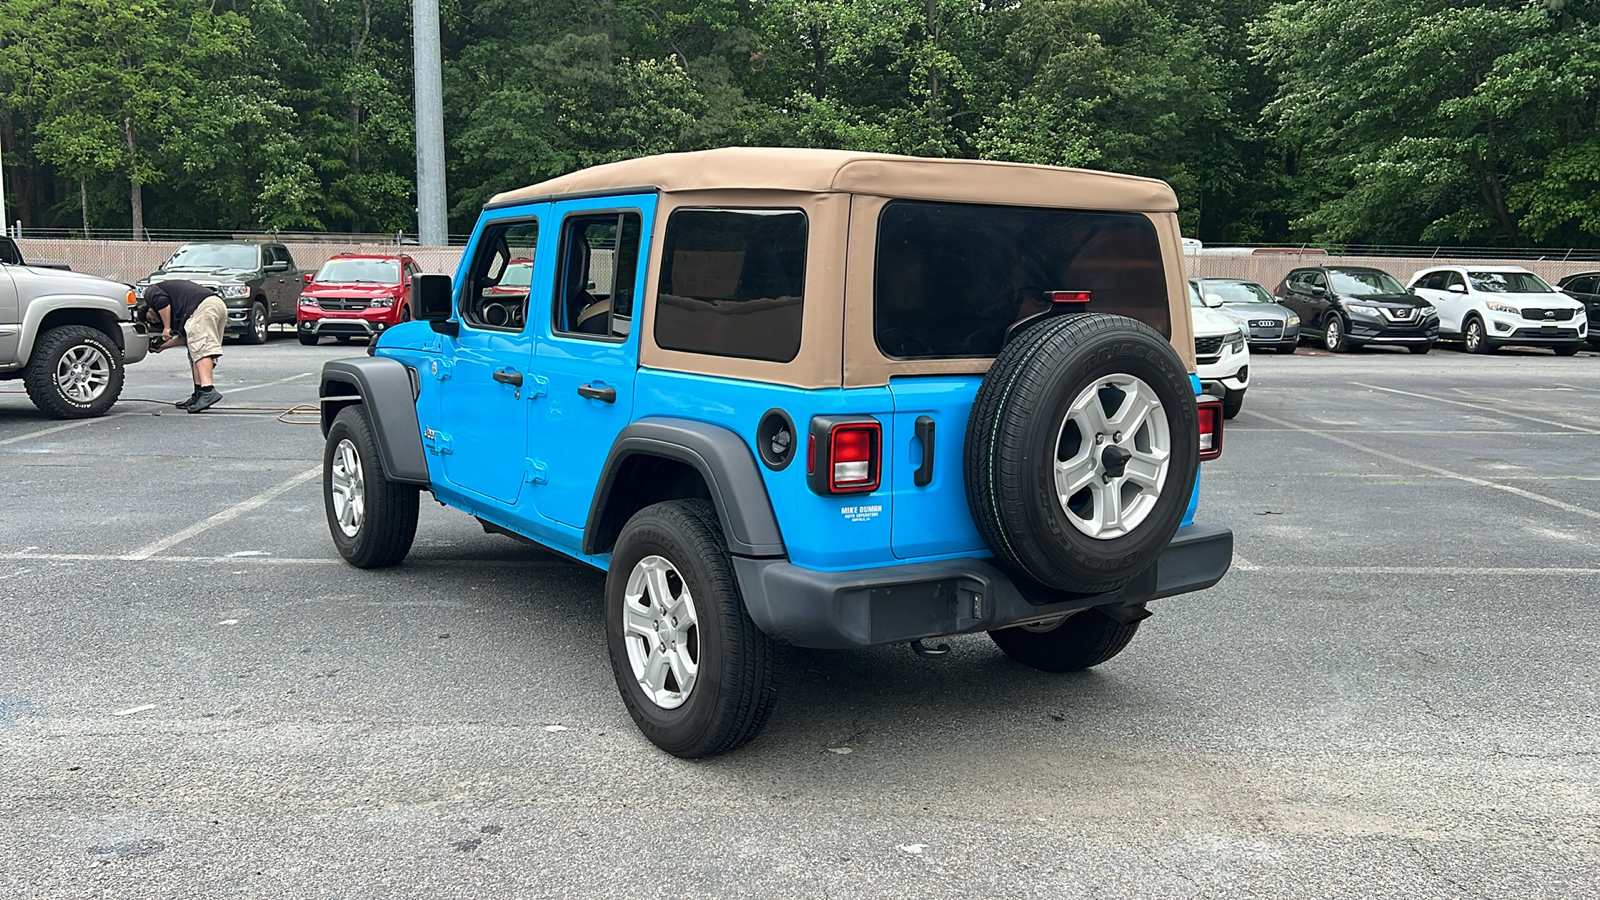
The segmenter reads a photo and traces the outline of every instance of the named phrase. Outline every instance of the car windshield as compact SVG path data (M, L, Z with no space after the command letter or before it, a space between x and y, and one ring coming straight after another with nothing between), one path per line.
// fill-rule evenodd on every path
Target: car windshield
M1201 287L1207 299L1219 299L1224 303L1270 303L1274 302L1270 294L1261 286L1251 282L1203 281Z
M397 262L391 260L349 258L328 260L320 269L315 280L319 282L341 282L348 283L359 282L391 285L400 284L399 266Z
M1554 290L1535 274L1523 272L1469 271L1468 275L1474 290L1489 293L1550 293Z
M189 244L181 247L161 265L163 270L184 268L237 269L252 269L258 265L258 248L250 245L213 244Z
M1379 294L1404 294L1405 290L1396 279L1386 273L1375 270L1327 270L1333 288L1338 294L1357 296Z
M508 265L502 277L498 283L498 287L531 287L532 262L528 260L513 260Z

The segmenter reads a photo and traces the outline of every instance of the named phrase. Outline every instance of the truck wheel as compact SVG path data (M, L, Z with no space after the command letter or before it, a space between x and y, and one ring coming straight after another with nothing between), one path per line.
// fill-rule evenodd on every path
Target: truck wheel
M706 757L731 750L752 739L768 717L774 702L774 648L771 639L757 628L746 613L715 509L707 500L683 500L658 503L636 513L624 527L613 549L606 585L606 634L613 672L624 703L639 729L662 750L682 758Z
M245 331L241 337L242 343L259 345L266 342L268 335L268 317L266 305L260 301L256 301L251 308Z
M323 483L326 515L332 538L342 557L357 568L378 568L396 565L407 556L415 535L419 509L419 487L391 481L382 473L375 441L363 407L358 404L343 408L330 428L325 445Z
M1059 673L1082 670L1103 663L1120 653L1137 633L1139 622L1121 623L1096 609L1087 609L1050 624L1020 626L989 632L991 638L1002 651L1016 661L1040 670Z
M1245 390L1230 391L1222 398L1224 419L1234 419L1242 409L1246 392Z
M39 336L24 374L25 389L32 402L43 412L55 418L87 418L105 415L120 396L125 376L122 353L105 333L87 326L69 325L50 329Z
M969 418L964 461L967 498L980 534L1002 565L1048 588L1077 593L1112 591L1149 567L1168 546L1188 506L1198 468L1197 409L1189 373L1167 340L1148 326L1128 318L1100 313L1047 318L1008 342L981 383Z

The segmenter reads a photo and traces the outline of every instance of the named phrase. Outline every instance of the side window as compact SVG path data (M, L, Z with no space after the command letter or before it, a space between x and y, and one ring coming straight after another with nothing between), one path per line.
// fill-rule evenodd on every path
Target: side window
M270 248L270 254L269 262L279 262L290 263L291 259L286 247L279 245L272 245Z
M1465 286L1465 281L1461 273L1454 271L1446 272L1445 288L1455 285L1460 285Z
M1414 286L1420 288L1432 290L1443 290L1446 273L1440 272L1432 272L1423 276Z
M1573 293L1579 293L1590 294L1595 293L1596 278L1591 276L1576 279L1568 285L1567 290Z
M791 209L684 209L673 211L666 228L655 318L655 340L661 348L720 356L787 362L794 360L800 348L808 225L804 211Z
M470 325L485 329L519 332L525 328L538 232L538 220L492 225L482 235L469 274L469 283L462 287L460 316Z
M1312 286L1327 287L1326 277L1321 271L1311 271L1305 277L1306 283Z
M555 332L609 339L625 339L631 330L641 231L641 218L638 212L624 211L573 216L564 220L553 310Z

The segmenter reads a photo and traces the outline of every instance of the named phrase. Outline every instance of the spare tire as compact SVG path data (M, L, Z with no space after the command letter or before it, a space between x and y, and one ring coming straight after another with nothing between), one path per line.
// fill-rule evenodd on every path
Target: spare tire
M997 357L980 386L969 418L964 459L967 496L977 528L992 552L1007 568L1048 588L1075 593L1099 593L1114 590L1153 564L1170 542L1187 511L1198 469L1197 406L1189 373L1169 342L1151 327L1125 317L1091 312L1051 317L1014 336Z

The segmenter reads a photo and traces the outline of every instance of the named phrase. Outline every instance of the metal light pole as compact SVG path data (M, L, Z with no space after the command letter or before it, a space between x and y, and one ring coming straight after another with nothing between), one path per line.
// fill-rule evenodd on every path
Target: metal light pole
M413 0L414 61L419 244L426 246L443 246L448 244L444 158L440 24L438 0Z
M0 235L10 235L10 227L5 200L5 186L3 154L3 145L0 145Z

